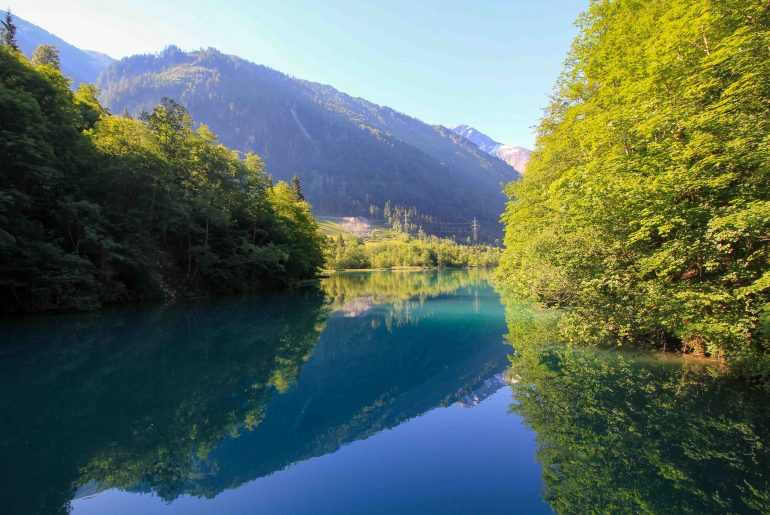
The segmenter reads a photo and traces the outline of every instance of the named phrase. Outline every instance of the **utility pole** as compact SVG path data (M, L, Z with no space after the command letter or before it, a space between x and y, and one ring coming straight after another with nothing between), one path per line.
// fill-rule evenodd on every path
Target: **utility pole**
M474 217L472 224L473 238L473 242L475 245L478 241L478 233L479 225L476 217Z

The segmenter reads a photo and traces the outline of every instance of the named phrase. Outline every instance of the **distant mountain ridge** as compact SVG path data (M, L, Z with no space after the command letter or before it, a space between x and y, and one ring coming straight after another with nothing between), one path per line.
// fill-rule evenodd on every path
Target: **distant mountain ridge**
M531 151L523 147L507 144L503 144L496 141L472 127L465 124L460 124L451 128L454 132L464 137L478 146L481 150L499 158L511 166L519 173L523 173L530 158Z
M288 180L295 172L302 181L303 191L318 213L326 215L379 217L385 203L416 207L419 212L436 220L435 230L447 236L449 224L458 229L451 232L462 239L471 234L471 222L476 217L485 229L496 237L500 234L499 217L505 202L501 184L518 179L518 173L446 127L429 125L392 109L347 95L329 86L294 78L269 68L211 49L187 52L171 45L160 54L133 56L114 63L100 74L96 84L102 90L102 101L113 112L127 111L134 115L150 110L164 95L177 100L189 109L195 121L207 124L226 146L244 151L254 151L264 159L268 170L277 179Z
M17 27L17 41L21 51L30 59L36 48L42 44L55 45L59 51L62 73L66 76L72 78L74 87L83 82L90 83L95 82L100 72L109 65L115 61L112 57L97 51L79 49L38 26L18 17L14 16L14 22Z

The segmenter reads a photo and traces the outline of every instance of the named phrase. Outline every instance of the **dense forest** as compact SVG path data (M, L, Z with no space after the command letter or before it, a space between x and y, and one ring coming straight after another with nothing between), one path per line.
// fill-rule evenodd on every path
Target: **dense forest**
M110 115L97 101L98 90L84 83L73 93L59 70L55 47L41 48L30 61L17 49L12 32L5 30L0 56L0 263L0 312L95 308L101 304L167 296L236 292L276 285L314 276L322 263L324 238L299 191L283 182L273 184L260 158L253 154L242 155L221 145L205 124L196 128L186 109L168 98L138 118Z
M566 340L620 345L640 343L665 350L680 349L726 358L738 372L767 378L770 373L770 239L770 76L770 5L761 0L667 0L655 2L622 2L595 0L578 21L579 31L538 131L537 147L523 181L507 187L511 201L504 216L506 249L500 275L505 287L556 306L569 308L560 329Z

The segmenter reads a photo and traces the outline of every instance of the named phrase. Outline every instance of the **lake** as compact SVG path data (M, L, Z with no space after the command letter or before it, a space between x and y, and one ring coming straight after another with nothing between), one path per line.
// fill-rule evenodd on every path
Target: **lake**
M560 346L553 341L555 314L512 301L501 302L486 270L339 273L312 287L280 293L109 308L93 313L28 318L0 323L0 409L2 414L0 492L0 513L55 513L94 514L149 513L566 513L605 512L708 513L770 511L770 409L767 397L726 379L716 363Z

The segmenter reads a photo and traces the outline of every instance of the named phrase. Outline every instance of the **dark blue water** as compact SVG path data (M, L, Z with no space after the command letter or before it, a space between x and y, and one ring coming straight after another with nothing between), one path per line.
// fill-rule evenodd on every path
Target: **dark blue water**
M96 314L33 319L6 326L2 363L3 413L13 414L4 421L1 444L6 465L0 487L4 513L62 512L69 508L74 513L231 513L508 511L513 504L534 512L550 511L541 498L540 468L535 459L535 437L510 410L511 392L501 379L512 349L503 341L506 330L503 306L481 272L359 274L329 279L324 292L305 290L267 296L204 300L173 305L120 308Z
M770 430L767 398L723 380L714 366L549 345L552 316L510 302L505 309L483 271L364 273L332 276L321 287L276 294L114 308L91 314L32 318L0 323L0 458L0 513L150 514L155 513L417 513L766 512L769 505L767 435Z

